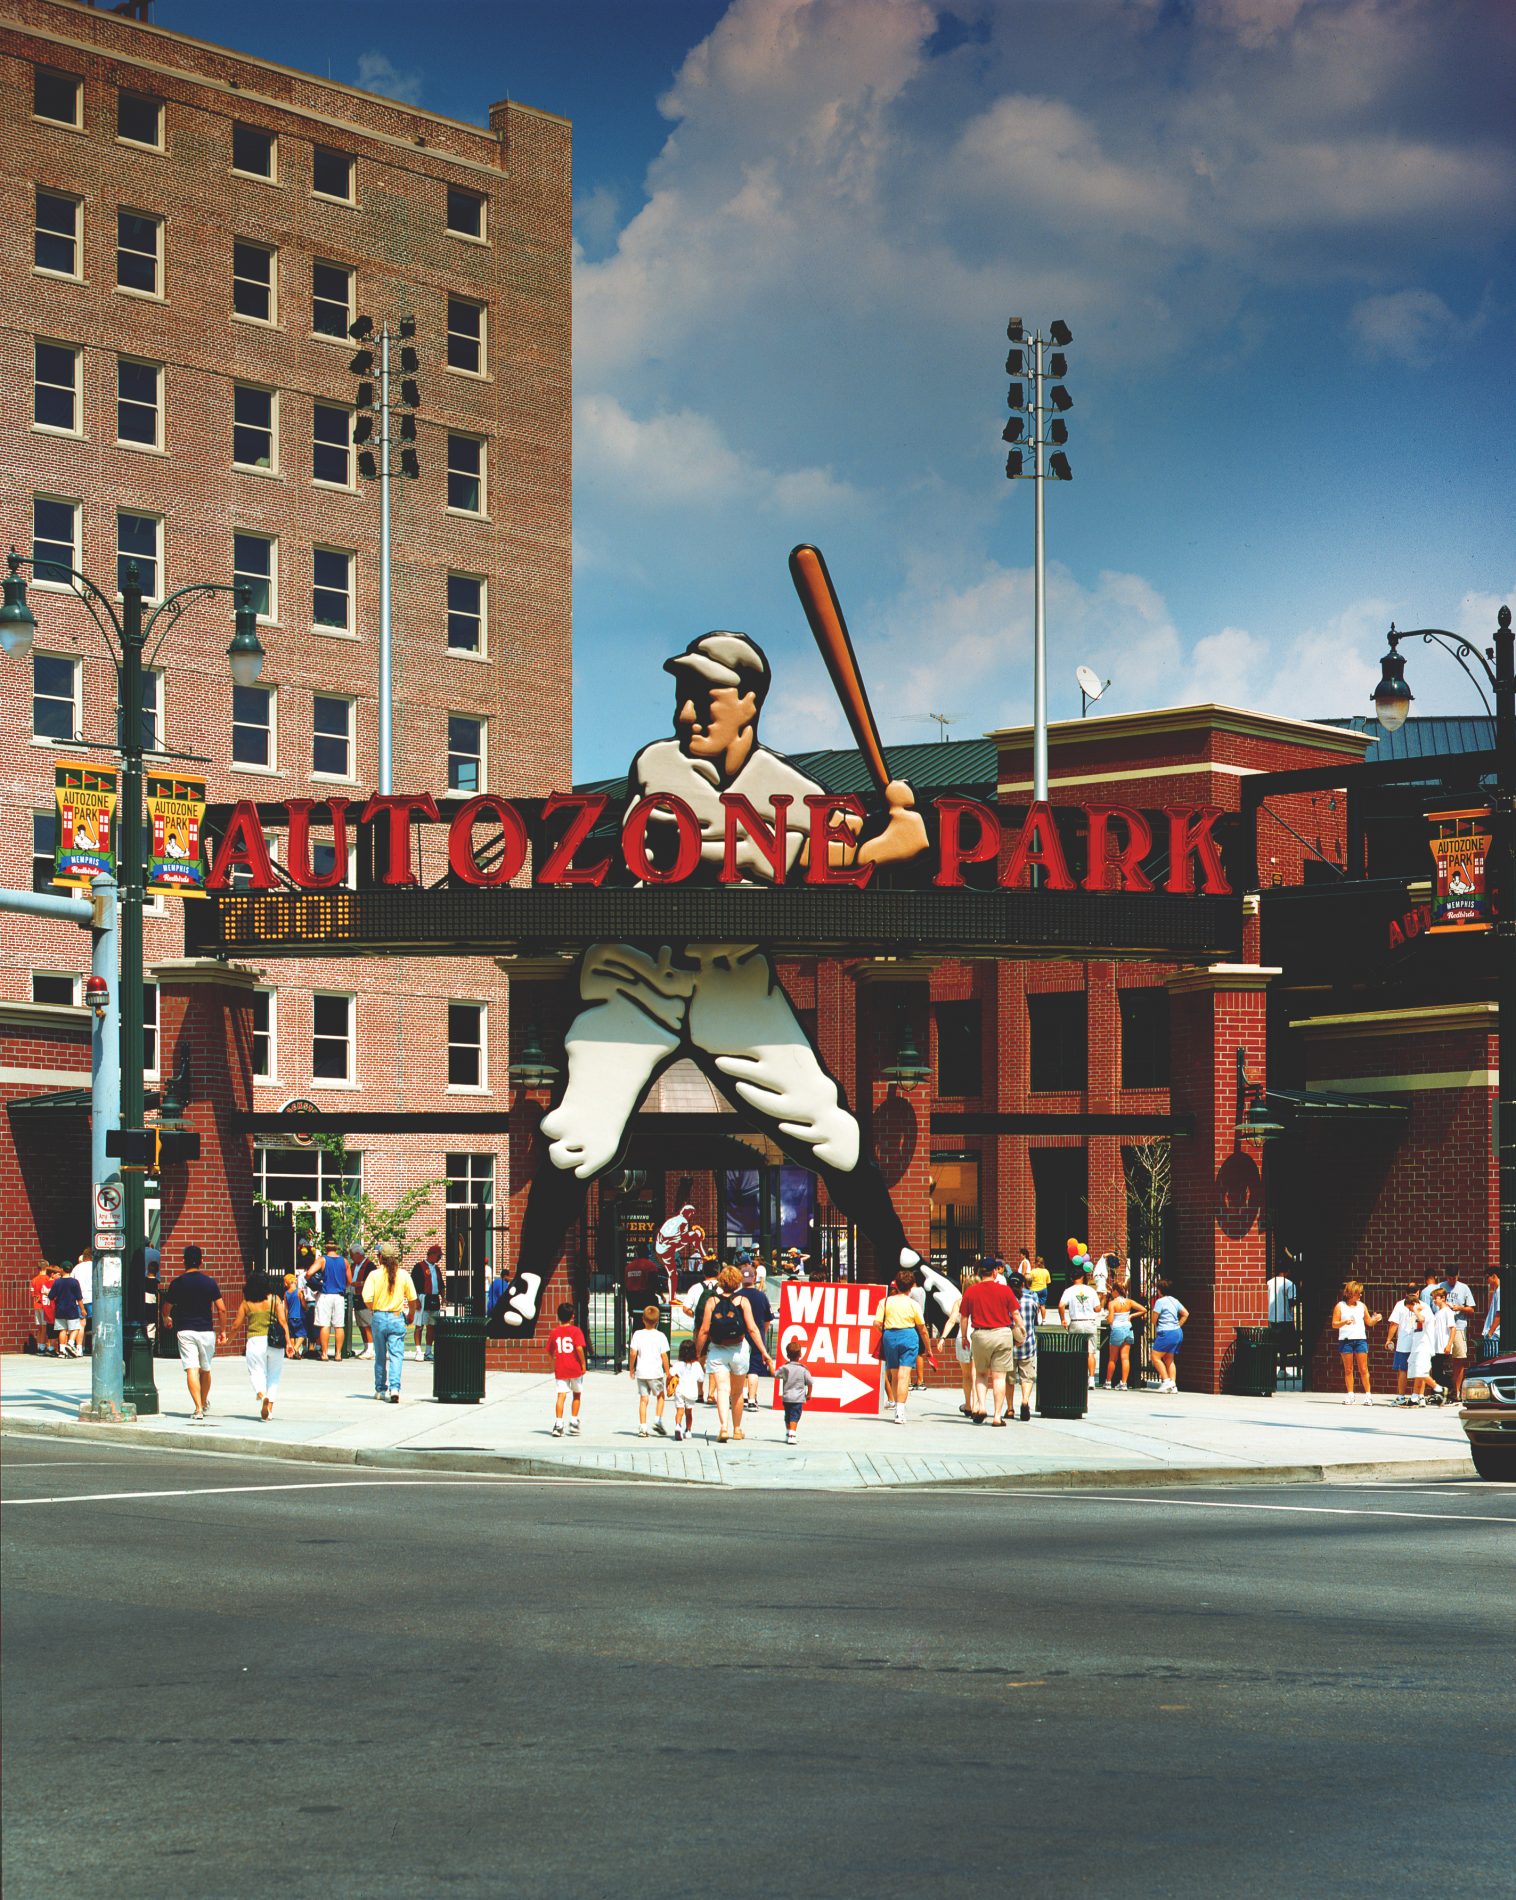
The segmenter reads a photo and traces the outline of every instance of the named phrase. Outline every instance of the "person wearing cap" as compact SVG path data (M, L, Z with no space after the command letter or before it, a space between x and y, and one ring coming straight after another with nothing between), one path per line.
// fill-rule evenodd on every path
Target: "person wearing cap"
M417 1360L432 1360L438 1320L445 1290L445 1276L442 1246L434 1242L427 1249L423 1260L412 1269L411 1277L417 1293L417 1305L413 1327L414 1355ZM426 1343L429 1329L432 1343Z
M587 950L580 969L581 1010L566 1032L567 1081L561 1098L540 1123L549 1161L533 1180L523 1217L518 1278L501 1314L502 1329L519 1333L535 1324L536 1296L559 1260L569 1227L581 1212L586 1184L617 1160L632 1115L654 1077L680 1055L700 1057L715 1083L765 1121L790 1157L820 1174L834 1209L862 1227L886 1262L917 1265L879 1168L863 1150L860 1127L823 1066L763 949L755 943L726 941L644 947L606 942ZM820 785L758 740L758 722L772 674L759 645L738 631L713 631L664 663L675 684L673 734L641 749L628 777L629 811L640 812L649 862L665 866L693 847L695 882L761 885L780 881L809 862L812 799L827 797ZM829 864L867 866L903 862L927 851L927 834L909 785L897 781L886 788L887 820L877 835L864 839L861 806L847 812L834 801L826 846Z

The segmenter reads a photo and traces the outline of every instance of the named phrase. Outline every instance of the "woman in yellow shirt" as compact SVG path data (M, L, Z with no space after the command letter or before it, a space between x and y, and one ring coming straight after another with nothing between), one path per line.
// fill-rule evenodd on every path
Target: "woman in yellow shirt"
M916 1277L912 1268L901 1268L881 1308L879 1319L881 1327L878 1351L884 1370L886 1398L892 1405L895 1422L904 1424L913 1369L919 1356L924 1355L929 1366L935 1367L936 1362L930 1350L930 1339L920 1310L909 1296Z
M372 1316L376 1398L399 1404L407 1325L414 1316L419 1297L410 1275L401 1265L398 1245L386 1240L377 1248L378 1263L365 1282L364 1295Z

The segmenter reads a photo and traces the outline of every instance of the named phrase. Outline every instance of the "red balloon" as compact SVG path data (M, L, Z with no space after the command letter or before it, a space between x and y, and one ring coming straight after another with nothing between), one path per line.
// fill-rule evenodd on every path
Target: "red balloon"
M1077 1239L1070 1237L1067 1242L1067 1250L1068 1256L1071 1260L1076 1257L1082 1250L1080 1242Z

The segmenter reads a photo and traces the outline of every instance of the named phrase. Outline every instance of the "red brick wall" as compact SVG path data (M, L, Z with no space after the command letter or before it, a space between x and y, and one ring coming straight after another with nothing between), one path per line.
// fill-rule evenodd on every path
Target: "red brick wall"
M90 1137L88 1113L12 1118L10 1104L27 1097L90 1086L92 1017L83 1009L27 1004L0 1007L0 1138L0 1351L16 1351L30 1332L30 1279L45 1259L55 1264L73 1260L90 1240Z

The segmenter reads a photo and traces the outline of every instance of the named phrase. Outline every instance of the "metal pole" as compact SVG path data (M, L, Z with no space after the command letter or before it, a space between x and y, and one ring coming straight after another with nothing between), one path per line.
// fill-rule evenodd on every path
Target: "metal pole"
M380 630L378 690L379 714L378 777L380 794L393 793L392 751L391 554L390 383L390 339L387 321L380 330L380 482L381 504L380 545Z
M107 875L91 880L95 903L92 937L92 973L107 984L107 1001L94 1022L92 1032L91 1161L93 1223L95 1238L92 1327L91 1398L80 1410L84 1418L115 1421L136 1417L136 1407L124 1402L124 1250L121 1244L120 1219L124 1199L120 1166L106 1154L107 1133L120 1127L121 1046L116 879ZM116 1234L115 1245L106 1244L106 1236Z
M144 631L142 590L134 563L128 567L122 597L119 710L123 764L121 801L118 808L120 977L120 1118L123 1128L140 1129L145 1125L143 916L144 882L142 699ZM123 1171L123 1265L130 1284L142 1271L145 1242L145 1176L136 1169ZM148 1371L147 1390L133 1390L138 1413L157 1413L157 1396Z
M1048 749L1046 679L1044 499L1043 339L1039 332L1034 343L1033 409L1034 553L1034 695L1033 718L1033 799L1042 803L1048 798Z
M1507 1318L1516 1285L1516 640L1509 606L1500 607L1495 638L1495 737L1496 741L1495 842L1498 874L1495 923L1498 1078L1495 1133L1499 1200L1499 1253L1501 1284L1501 1345L1506 1353L1516 1349L1516 1325Z

